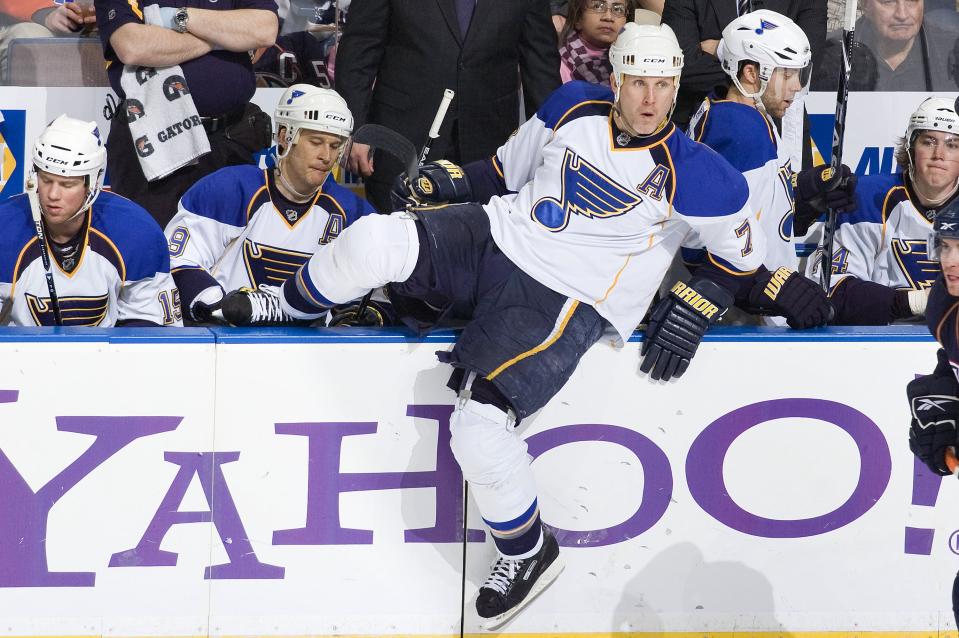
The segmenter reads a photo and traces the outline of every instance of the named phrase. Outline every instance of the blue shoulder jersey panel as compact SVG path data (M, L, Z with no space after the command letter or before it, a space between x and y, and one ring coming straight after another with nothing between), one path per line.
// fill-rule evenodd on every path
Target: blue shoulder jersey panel
M222 168L202 178L189 188L182 197L182 205L189 212L237 227L244 227L247 223L247 212L252 199L266 185L263 170L254 165L242 165Z
M873 223L883 223L885 218L895 205L908 198L901 171L891 175L887 174L864 176L859 178L856 187L856 193L857 207L853 212L838 216L838 224Z
M749 195L748 185L743 175L720 155L708 147L692 140L684 134L675 131L663 142L673 166L675 189L673 205L677 212L688 217L717 217L737 213L746 205Z
M708 109L702 117L695 130L695 140L708 146L720 154L735 168L743 173L763 166L777 157L775 138L768 121L755 107L726 100L711 101Z
M376 211L367 200L361 198L349 189L338 184L331 173L327 178L322 187L322 194L316 202L329 211L341 210L345 216L345 225L348 226L361 217Z
M94 202L91 230L100 232L115 246L123 263L126 281L136 281L154 276L159 272L170 272L169 248L162 230L154 219L139 205L114 193L103 191ZM95 233L91 232L91 247L95 249L93 237Z
M547 128L554 130L571 121L580 117L591 115L607 115L612 105L614 97L612 91L608 85L600 85L582 81L570 81L556 89L541 106L537 112L536 117L542 121Z
M13 281L16 262L23 248L36 235L27 195L21 194L10 198L0 204L0 228L2 228L2 238L0 238L0 281L9 283Z

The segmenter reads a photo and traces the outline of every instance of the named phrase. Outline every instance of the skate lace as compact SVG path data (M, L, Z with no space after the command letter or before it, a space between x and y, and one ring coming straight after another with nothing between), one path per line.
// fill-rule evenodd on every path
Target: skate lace
M283 312L280 306L280 300L276 293L272 290L267 290L265 286L257 291L249 294L249 298L251 305L251 322L277 322L289 319Z
M519 571L523 561L517 560L510 560L500 556L494 565L489 576L485 582L483 587L495 590L505 596L512 584L515 577Z

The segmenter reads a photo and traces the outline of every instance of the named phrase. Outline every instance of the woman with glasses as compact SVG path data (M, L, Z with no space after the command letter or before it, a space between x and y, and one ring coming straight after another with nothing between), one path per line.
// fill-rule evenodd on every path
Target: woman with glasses
M568 5L567 19L560 35L560 73L563 83L573 80L582 80L597 84L608 84L612 68L608 56L609 48L632 15L636 7L636 0L571 0Z

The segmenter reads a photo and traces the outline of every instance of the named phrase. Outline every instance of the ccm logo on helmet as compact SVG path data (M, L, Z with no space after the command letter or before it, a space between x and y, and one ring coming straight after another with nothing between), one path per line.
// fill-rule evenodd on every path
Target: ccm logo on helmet
M324 114L324 119L330 120L336 122L346 122L346 118L342 116L335 113L327 112L329 113Z
M646 63L666 63L667 59L664 57L649 57L641 59L641 62Z

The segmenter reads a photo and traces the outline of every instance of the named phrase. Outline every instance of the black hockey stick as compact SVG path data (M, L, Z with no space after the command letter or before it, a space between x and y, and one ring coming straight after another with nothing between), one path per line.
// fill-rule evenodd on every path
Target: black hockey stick
M411 181L419 176L418 169L424 162L430 150L431 143L439 136L439 130L446 115L449 105L455 94L451 89L445 89L443 97L436 113L423 148L417 160L413 146L405 137L385 127L373 124L364 125L353 136L353 142L363 143L375 148L379 148L393 156L406 166L407 179ZM361 319L371 299L372 289L361 300L357 308L356 315L357 320ZM410 163L410 151L413 155Z
M842 64L840 68L830 166L834 174L839 171L841 166L848 96L848 84L851 71L851 63L855 32L857 0L846 0L842 40ZM831 208L827 211L827 218L823 228L820 261L820 282L827 295L830 290L832 271L832 261L834 238L837 220L837 212Z
M38 192L38 184L35 176L31 175L28 179L26 185L26 192L28 199L40 251L42 264L45 270L45 276L56 326L63 326L58 297L54 281L41 214Z

